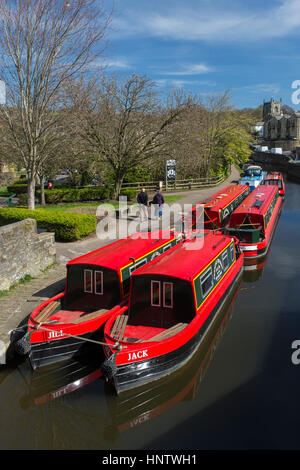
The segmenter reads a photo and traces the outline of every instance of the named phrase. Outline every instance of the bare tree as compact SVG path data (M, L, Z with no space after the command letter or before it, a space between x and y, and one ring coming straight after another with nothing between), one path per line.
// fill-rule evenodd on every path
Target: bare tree
M107 14L97 0L0 0L0 78L6 83L7 95L7 104L0 106L1 119L5 120L11 133L16 151L19 153L28 174L28 207L34 209L35 177L47 155L43 152L45 143L53 130L61 119L62 115L57 109L59 105L59 92L66 81L74 77L91 63L98 56L102 54L106 45L104 40L111 18L111 13Z
M116 79L102 79L100 83L94 82L85 86L73 93L74 107L79 125L78 132L87 146L94 152L98 154L100 160L108 163L114 176L115 185L114 192L115 198L119 195L124 177L128 172L142 163L163 153L166 149L166 144L170 136L168 131L180 118L189 105L189 100L182 92L174 92L164 104L157 96L152 79L134 74L121 82Z

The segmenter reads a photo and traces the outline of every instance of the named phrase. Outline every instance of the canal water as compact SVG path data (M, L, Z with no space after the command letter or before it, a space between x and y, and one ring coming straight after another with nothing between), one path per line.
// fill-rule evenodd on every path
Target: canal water
M180 373L118 399L99 374L99 358L93 357L32 373L26 362L2 367L0 371L0 449L74 449L121 450L156 449L299 449L300 404L300 366L292 362L293 342L300 339L300 185L286 181L286 195L282 213L268 256L257 266L247 266L241 283L220 314L194 359Z

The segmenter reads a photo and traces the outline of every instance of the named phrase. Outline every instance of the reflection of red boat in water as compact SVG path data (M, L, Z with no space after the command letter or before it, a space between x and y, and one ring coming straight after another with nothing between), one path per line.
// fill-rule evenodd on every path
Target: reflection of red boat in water
M119 312L105 323L104 334L105 342L109 344L103 348L108 359L103 363L103 374L113 383L117 393L125 391L159 379L184 366L193 356L207 330L228 296L234 288L242 273L243 263L243 254L236 253L235 240L219 233L215 234L211 231L204 231L201 238L188 239L180 245L173 248L132 275L132 281L129 305L126 311Z
M72 359L55 364L56 365L46 366L35 371L31 371L29 376L28 369L22 370L22 364L19 368L19 372L23 376L28 388L28 393L21 397L20 402L22 408L27 409L31 406L38 406L66 396L94 382L102 377L100 366L102 359L91 354L86 354L77 359Z
M285 184L284 182L282 173L276 172L277 171L273 171L268 173L263 182L261 182L261 185L272 186L277 186L280 196L284 196L285 194Z
M258 280L261 276L264 268L266 265L267 260L267 256L262 257L264 258L260 258L252 260L253 259L247 260L247 258L244 262L244 264L243 281L248 282L254 282Z
M184 401L190 401L196 398L200 386L216 353L218 347L234 314L234 303L241 285L241 281L236 287L235 292L230 296L201 343L193 359L182 369L172 374L168 377L148 384L136 390L126 392L119 397L117 397L110 391L109 384L107 390L106 397L111 417L111 424L106 428L105 437L108 441L113 441L119 433L131 429L144 423L164 413L178 403Z
M29 359L33 368L70 358L87 348L95 345L92 341L101 337L101 328L109 317L127 305L130 283L130 277L133 272L170 248L181 242L182 237L167 230L158 230L150 233L136 234L134 236L119 240L87 254L70 261L67 265L67 277L65 291L39 305L30 315L27 333L16 345L16 349L24 347L25 353L29 351ZM97 344L98 350L102 349Z

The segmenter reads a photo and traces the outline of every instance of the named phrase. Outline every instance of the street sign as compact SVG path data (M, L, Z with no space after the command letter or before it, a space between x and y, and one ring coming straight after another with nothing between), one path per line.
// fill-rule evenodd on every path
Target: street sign
M174 160L167 160L166 163L166 178L167 180L172 179L176 179L176 160L172 159Z

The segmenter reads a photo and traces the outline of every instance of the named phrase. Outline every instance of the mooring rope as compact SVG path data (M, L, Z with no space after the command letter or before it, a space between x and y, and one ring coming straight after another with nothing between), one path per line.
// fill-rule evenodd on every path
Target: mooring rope
M122 347L119 342L114 343L116 344L111 344L88 338L84 338L84 337L78 335L74 335L67 333L64 332L63 335L66 336L78 339L84 341L93 343L98 345L111 347L114 349L119 349L119 351ZM42 324L39 324L37 328L35 328L35 330L42 329L42 330L51 332L58 333L58 331L42 326ZM29 326L33 326L28 324L21 327L14 328L7 333L10 334L11 332L26 328ZM28 332L30 333L34 332L32 331L33 332Z

